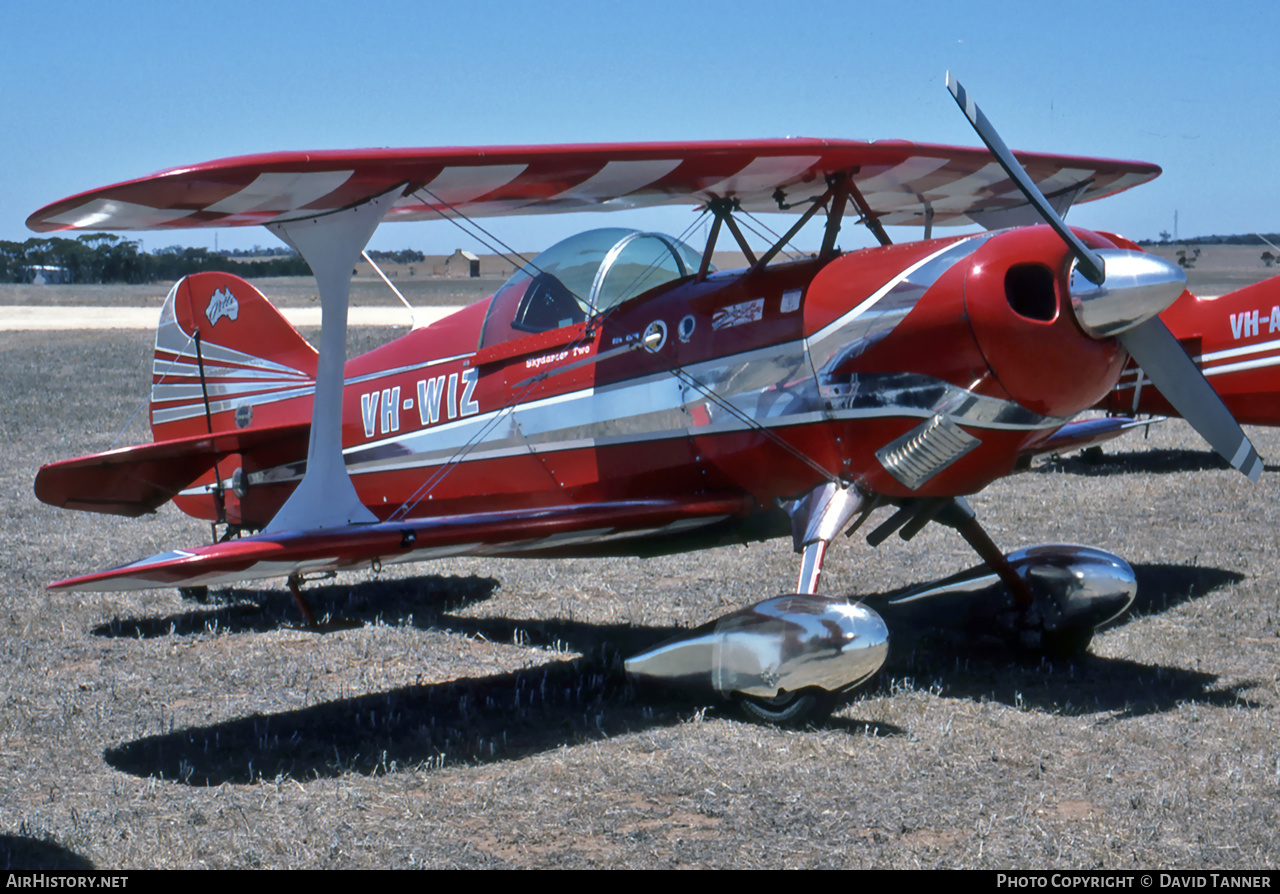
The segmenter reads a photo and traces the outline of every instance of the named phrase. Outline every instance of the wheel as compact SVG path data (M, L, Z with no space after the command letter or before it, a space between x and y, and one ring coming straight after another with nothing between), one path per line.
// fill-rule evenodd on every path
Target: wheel
M746 716L753 721L776 726L799 726L804 724L821 722L830 715L836 705L836 698L833 694L824 692L781 692L773 698L750 696L741 696L739 703Z
M1041 636L1041 650L1050 658L1064 659L1077 657L1087 652L1094 635L1094 628L1070 628L1053 631L1042 631Z

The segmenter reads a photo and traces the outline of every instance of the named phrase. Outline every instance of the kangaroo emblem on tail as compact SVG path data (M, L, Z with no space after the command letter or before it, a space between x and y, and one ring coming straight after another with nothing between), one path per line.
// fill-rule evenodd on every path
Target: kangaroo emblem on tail
M216 324L221 318L226 317L233 321L237 320L239 312L239 302L229 288L224 287L215 291L211 297L206 309L206 314L211 326Z

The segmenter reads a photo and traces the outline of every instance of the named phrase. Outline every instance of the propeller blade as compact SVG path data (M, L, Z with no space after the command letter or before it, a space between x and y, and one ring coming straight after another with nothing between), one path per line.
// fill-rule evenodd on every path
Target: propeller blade
M1186 421L1223 457L1252 481L1257 481L1263 468L1263 462L1252 444L1221 399L1161 320L1155 316L1117 335L1118 339L1161 393Z
M1133 252L1110 252L1118 267L1116 281L1107 283L1105 255L1088 247L1073 233L1035 185L970 96L948 70L946 77L947 88L997 161L1040 215L1058 234L1077 258L1076 271L1098 288L1090 289L1071 284L1073 309L1082 328L1093 337L1116 337L1173 407L1227 461L1254 482L1259 478L1264 463L1221 399L1157 315L1181 293L1182 274L1166 262L1135 257Z
M978 134L1001 166L1043 218L1068 245L1077 258L1078 271L1094 284L1102 284L1105 278L1105 263L1101 255L1088 247L1071 231L1029 177L984 114L949 70L946 75L946 86Z

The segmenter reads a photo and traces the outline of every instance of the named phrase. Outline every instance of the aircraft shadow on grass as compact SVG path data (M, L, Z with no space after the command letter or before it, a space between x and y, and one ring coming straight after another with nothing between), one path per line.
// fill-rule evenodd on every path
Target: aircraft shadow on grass
M58 843L50 837L19 834L0 834L0 870L13 871L47 870L86 871L95 869L93 863L86 857Z
M1031 471L1040 474L1073 474L1091 477L1138 473L1155 474L1169 474L1231 469L1230 465L1216 453L1201 450L1156 448L1144 450L1105 452L1102 447L1095 446L1073 454L1050 456L1032 466ZM1267 464L1262 468L1266 472L1280 471L1280 465Z
M442 613L456 611L492 598L501 582L490 577L425 575L406 579L374 579L351 585L310 586L304 593L319 621L316 631L321 633L373 624L410 625L425 629L439 626ZM286 589L232 588L211 590L206 606L155 618L114 618L93 628L93 634L102 637L146 638L170 635L265 632L302 624L301 616Z
M1188 669L1087 654L1070 659L1050 660L1037 653L1020 653L992 634L966 632L963 619L937 612L927 601L892 607L888 602L901 591L868 596L866 600L882 613L894 634L894 646L877 679L880 687L901 687L904 679L925 687L952 697L996 701L1016 707L1076 715L1108 713L1111 721L1169 711L1184 703L1245 707L1260 707L1241 695L1257 681L1247 681L1231 686L1216 686L1218 675ZM1223 569L1153 563L1133 565L1139 591L1129 611L1106 627L1122 627L1137 618L1162 613L1244 579L1245 575Z
M465 635L580 652L581 658L557 660L515 672L398 688L271 714L260 714L135 740L106 750L104 760L124 772L200 785L239 784L282 778L298 780L507 761L585 741L677 725L708 707L715 711L728 704L716 698L632 685L625 680L621 658L675 633L678 629L534 619L476 619L439 614L429 623L417 602L413 611L381 612L383 621L402 613L407 623L441 626ZM1185 702L1256 708L1240 694L1252 684L1216 687L1216 674L1090 655L1070 661L1031 660L992 640L958 638L914 622L905 614L890 619L897 642L884 669L866 693L889 695L930 679L946 697L996 701L1023 709L1072 714L1111 714L1110 721L1168 711ZM1161 612L1243 578L1234 572L1185 566L1149 565L1136 567L1141 594L1133 610L1139 615ZM435 595L427 605L457 607L486 597L494 589L486 578L430 579ZM855 707L826 722L825 728L865 736L902 736L906 731L893 725L857 720ZM459 592L450 593L449 581L459 582ZM893 594L880 594L869 601L881 602Z
M626 682L620 663L597 656L553 661L515 672L393 689L272 714L261 714L126 742L103 753L106 762L120 771L200 786L291 779L302 781L350 774L379 775L407 769L434 770L448 766L503 762L589 741L677 725L705 710L712 700L667 691L638 689ZM905 732L889 724L840 719L832 724L857 735L894 736Z

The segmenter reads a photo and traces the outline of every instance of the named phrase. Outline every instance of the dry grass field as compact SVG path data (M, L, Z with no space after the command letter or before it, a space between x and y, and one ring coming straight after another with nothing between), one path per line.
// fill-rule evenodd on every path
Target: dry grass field
M1188 286L1196 295L1219 295L1251 284L1273 275L1280 275L1280 267L1267 268L1261 258L1264 251L1277 254L1265 246L1212 245L1202 246L1189 246L1178 244L1171 244L1167 246L1151 246L1147 250L1173 261L1178 261L1177 251L1181 250L1192 254L1198 247L1201 253L1195 257L1193 266L1186 270Z
M106 448L147 393L150 333L0 333L0 537L0 867L198 867L1275 867L1280 864L1280 508L1280 432L1252 431L1268 466L1258 485L1222 468L1180 421L1108 445L1101 462L1057 458L997 484L970 501L1003 549L1039 542L1084 542L1125 555L1140 577L1136 610L1097 637L1088 657L1051 664L886 611L894 637L887 667L866 689L818 728L779 730L744 723L726 704L634 689L620 675L620 656L739 606L792 588L798 563L785 542L650 560L532 561L457 560L339 577L309 589L323 625L304 630L282 584L217 592L209 605L183 602L176 593L48 594L47 581L207 539L208 529L170 510L137 522L54 510L34 500L31 481L41 462ZM956 534L931 527L910 543L841 541L827 560L826 589L879 601L895 588L945 575L975 562ZM388 332L353 331L356 344L371 345ZM120 443L147 439L139 418Z

